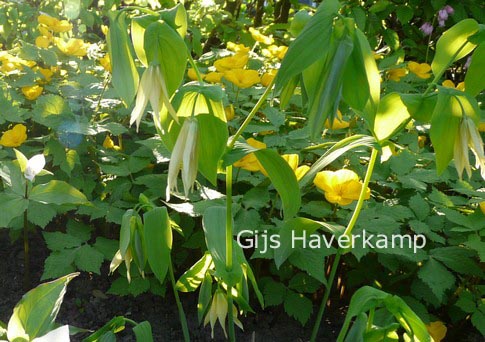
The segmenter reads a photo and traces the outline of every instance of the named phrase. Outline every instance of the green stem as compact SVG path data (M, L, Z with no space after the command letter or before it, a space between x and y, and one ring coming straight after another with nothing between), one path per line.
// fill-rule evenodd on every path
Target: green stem
M374 317L375 312L375 308L371 308L369 311L369 315L367 323L366 331L370 331L372 329Z
M373 147L369 162L358 201L351 218L343 234L350 236L360 214L365 198L366 190L370 181L378 154L378 150ZM324 296L322 301L320 307L310 340L312 342L316 341L316 339L320 326L328 299L331 291L341 255L345 251L339 248L332 264L331 271L327 283L328 284L325 290Z
M179 319L181 323L183 332L184 340L186 342L190 341L190 337L186 318L183 307L180 300L177 289L176 288L176 284L173 270L173 266L172 261L170 256L168 268L169 266L169 273L170 279L174 294L178 310L179 315Z
M233 266L233 243L232 210L232 185L233 169L232 165L226 167L226 232L225 236L226 240L226 270L229 274L232 270ZM232 308L233 306L232 290L232 286L228 286L227 292L228 312L228 317L229 341L235 341L234 321Z
M235 134L230 140L228 144L228 148L231 149L233 148L235 143L247 127L254 116L258 111L270 93L276 77L275 77L268 86L265 91L260 98L246 118Z
M188 55L189 63L194 70L195 70L198 81L202 84L203 83L203 79L201 74L194 60L191 55L191 53L192 52L188 51Z
M28 214L27 210L28 209L24 210L23 221L24 219L23 226L23 235L24 257L24 289L25 291L29 290L31 285L30 266L30 259L28 229ZM28 182L26 182L25 193L25 198L28 199Z
M142 12L146 13L150 15L156 16L160 16L160 13L156 12L144 7L136 6L126 6L118 10L121 12L133 10L138 10Z
M137 326L138 324L137 322L128 318L123 317L125 318L124 319L125 323L128 323L134 326Z
M325 310L326 304L328 301L331 290L340 259L341 255L341 251L339 249L336 254L331 268L331 272L328 279L327 284L328 284L325 290L324 296L321 303L315 324L313 328L312 333L310 340L311 342L315 342L318 332L320 328L321 321Z

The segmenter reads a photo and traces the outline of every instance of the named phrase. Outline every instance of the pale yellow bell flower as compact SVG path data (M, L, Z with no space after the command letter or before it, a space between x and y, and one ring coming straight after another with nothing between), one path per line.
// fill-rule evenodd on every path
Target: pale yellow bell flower
M204 320L204 326L210 323L211 329L211 338L214 338L214 330L215 324L218 320L223 330L225 336L227 339L227 334L225 325L225 321L228 313L228 302L226 296L222 290L218 289L213 296L211 304L207 313ZM237 317L237 310L234 304L232 308L233 314L233 321L239 328L243 329L242 324Z
M418 77L422 79L427 79L431 77L431 67L429 64L425 63L419 63L412 61L408 63L408 69Z
M472 119L465 115L460 125L454 144L454 155L455 165L460 179L462 178L463 170L466 170L468 177L471 177L471 168L469 158L468 147L471 150L475 157L475 168L480 168L481 172L481 177L485 180L485 157L482 140L479 132Z
M21 124L16 124L13 128L4 132L0 139L0 145L7 147L16 147L20 146L25 142L27 138L27 134L26 133L27 129L25 125Z
M168 96L165 80L158 65L150 65L144 72L140 80L140 81L136 97L135 106L131 113L130 124L136 123L136 128L138 133L140 123L147 105L149 101L152 108L154 120L157 125L160 121L160 112L162 108L162 104L166 106L169 113L173 116L174 120L178 122L177 116Z
M243 89L248 88L260 82L260 78L258 73L256 70L236 69L232 69L234 70L229 70L224 73L224 78L238 87Z
M27 99L32 101L36 99L41 95L43 91L43 87L42 87L38 85L34 85L32 86L26 86L21 88L21 90L24 95Z
M443 322L439 321L434 321L436 322L430 322L430 323L426 325L428 332L433 339L434 342L440 342L445 338L447 331L447 329Z
M199 133L198 122L195 117L188 117L185 120L180 131L171 155L169 166L166 193L166 200L170 201L170 194L173 189L177 191L177 178L180 171L181 171L185 197L187 197L190 191L193 191L194 184L196 179L198 167L198 147Z
M325 193L325 197L328 202L338 204L343 206L351 203L359 198L362 187L362 185L357 174L351 170L343 169L335 171L322 171L318 172L314 180L314 184ZM370 190L368 187L366 190L364 199L370 199Z

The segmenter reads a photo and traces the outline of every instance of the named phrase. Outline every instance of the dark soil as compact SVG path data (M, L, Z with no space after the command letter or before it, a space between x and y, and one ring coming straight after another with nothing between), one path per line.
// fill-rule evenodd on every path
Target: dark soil
M98 329L115 316L123 316L138 322L148 320L152 327L154 341L182 341L183 337L178 318L178 311L171 291L167 290L167 295L163 298L147 293L136 297L122 297L106 294L114 277L108 276L108 265L104 264L101 275L82 273L70 283L57 319L58 322L92 330ZM295 320L287 316L281 308L270 308L240 318L244 328L243 332L236 327L237 341L308 341L313 321L308 322L304 328ZM0 320L7 323L14 307L25 292L23 288L23 249L21 240L11 243L7 230L0 228ZM212 341L210 326L204 327L198 324L196 311L197 295L180 293L187 318L192 341ZM31 233L30 239L31 249L31 271L33 287L39 284L45 260L49 252L40 233ZM328 310L326 316L333 321L324 320L318 341L328 342L335 341L345 314L340 311ZM132 341L136 340L128 326L126 330L117 334L118 341ZM222 330L216 322L215 341L225 341ZM79 341L87 335L78 334L72 337L71 341ZM318 310L315 306L314 313Z

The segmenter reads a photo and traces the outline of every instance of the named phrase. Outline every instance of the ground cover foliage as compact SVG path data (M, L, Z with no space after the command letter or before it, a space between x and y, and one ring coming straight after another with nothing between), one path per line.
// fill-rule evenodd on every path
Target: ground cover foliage
M448 341L480 339L485 333L484 271L485 245L485 157L482 138L485 127L483 104L485 41L482 4L475 1L347 1L327 0L317 3L289 1L149 1L93 0L0 2L0 228L7 230L12 244L23 243L23 286L26 293L0 328L0 339L11 341L43 341L76 339L111 342L124 327L131 327L137 341L152 341L152 326L163 322L137 322L131 317L118 316L95 327L74 327L55 323L67 285L82 272L111 279L106 295L136 297L144 293L174 300L183 340L191 339L185 312L190 309L212 337L233 340L248 318L269 308L280 309L307 329L301 339L314 341L327 335L321 325L327 307L342 308L346 314L337 341ZM45 260L41 279L30 279L30 255L37 245L29 243L31 234L41 234L50 253ZM189 293L196 293L198 303L190 308L182 304Z

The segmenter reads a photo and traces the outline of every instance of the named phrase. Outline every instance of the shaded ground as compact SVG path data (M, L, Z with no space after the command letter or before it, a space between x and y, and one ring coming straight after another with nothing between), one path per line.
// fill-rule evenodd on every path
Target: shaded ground
M115 316L124 316L138 322L148 320L151 324L155 341L183 341L176 305L169 290L164 299L150 294L143 294L135 298L130 296L122 297L105 294L114 278L107 276L109 266L105 264L102 269L102 275L83 273L70 283L57 322L95 330L103 325ZM309 339L312 322L303 327L296 321L288 317L281 308L270 308L262 312L240 318L246 330L241 331L236 327L237 341L305 341ZM23 252L21 240L11 244L7 230L0 229L0 320L7 323L15 305L23 295ZM192 294L180 294L186 312L192 341L211 341L210 326L204 328L198 324L196 309L197 296ZM43 270L44 260L49 254L41 235L31 233L31 270L34 286L38 284ZM327 321L322 323L321 335L318 340L325 342L335 341L343 319L343 314L329 311L326 316L332 318L333 322ZM117 334L118 341L134 341L134 336L128 328L125 332ZM215 332L215 341L225 341L222 331L217 322ZM87 335L75 335L71 341L79 341Z

